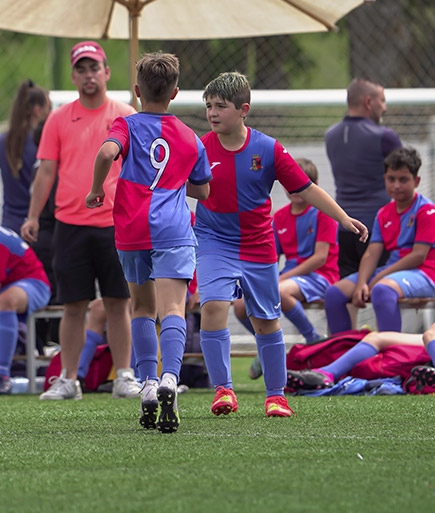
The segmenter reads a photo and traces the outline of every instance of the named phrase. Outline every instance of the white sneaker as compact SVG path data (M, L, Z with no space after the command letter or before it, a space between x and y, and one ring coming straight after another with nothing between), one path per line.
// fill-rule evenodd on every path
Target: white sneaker
M53 381L49 389L40 395L39 400L63 400L67 399L80 400L82 399L82 392L79 380L70 379L66 378L66 369L63 369L59 377L52 376L48 382Z
M156 429L157 425L156 426L158 407L157 393L158 383L156 380L149 380L151 381L146 381L143 387L143 392L141 400L141 417L139 421L142 426L146 429Z
M165 373L157 390L157 396L160 406L160 412L157 424L158 430L163 433L172 433L177 431L179 426L180 421L178 412L177 397L177 383L176 376L169 373Z
M112 396L114 398L138 398L142 388L135 378L133 369L130 368L126 369L118 369L117 373L117 377L114 381L113 385Z

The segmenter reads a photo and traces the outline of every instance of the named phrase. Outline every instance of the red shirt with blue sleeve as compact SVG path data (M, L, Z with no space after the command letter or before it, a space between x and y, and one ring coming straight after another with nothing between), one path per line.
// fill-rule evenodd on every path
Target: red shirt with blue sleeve
M214 252L247 261L263 263L273 263L277 261L274 233L272 228L271 201L270 195L273 184L277 180L290 192L300 192L312 183L283 146L273 138L248 127L248 131L246 141L242 148L236 151L225 150L214 132L210 132L201 138L205 146L213 175L208 199L197 203L195 230L199 242L198 252Z
M50 284L45 272L42 264L39 260L34 252L24 240L11 230L4 227L0 227L0 289L11 284L23 279L35 279L43 282L50 286Z
M107 139L118 144L123 159L122 168L117 185L113 213L115 229L115 244L118 249L128 251L186 246L196 246L196 240L191 224L191 213L186 201L186 183L188 179L193 185L201 185L210 181L212 177L204 146L194 132L172 114L160 114L141 112L131 116L116 119Z
M411 252L415 243L426 244L431 246L424 262L416 268L421 270L435 283L435 206L431 201L420 194L416 193L414 201L408 209L398 214L396 203L392 201L380 209L377 215L373 227L370 243L377 242L383 244L386 250L391 253L386 265L391 265Z
M325 264L314 271L326 279L331 285L339 280L337 235L338 223L327 215L312 206L308 206L301 214L292 214L291 209L291 204L280 209L274 214L273 221L278 253L286 255L286 263L282 272L290 270L302 263L314 254L316 242L327 242L330 246Z

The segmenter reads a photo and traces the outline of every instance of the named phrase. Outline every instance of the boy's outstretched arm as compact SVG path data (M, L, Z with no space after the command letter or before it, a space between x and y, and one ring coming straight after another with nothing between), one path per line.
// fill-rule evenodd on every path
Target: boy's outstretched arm
M85 201L88 208L94 208L101 207L104 202L105 193L103 187L104 182L110 170L113 161L119 153L119 147L114 141L105 141L101 147L96 157L94 168L93 181L90 193L86 197Z
M298 193L302 198L310 204L338 222L347 230L360 235L359 241L366 242L368 237L368 230L366 226L356 219L349 217L346 213L332 198L328 193L315 184L313 183L303 191Z

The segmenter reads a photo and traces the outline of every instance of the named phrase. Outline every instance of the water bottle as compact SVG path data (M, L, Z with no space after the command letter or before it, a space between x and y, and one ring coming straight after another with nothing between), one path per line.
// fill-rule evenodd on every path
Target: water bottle
M24 394L29 393L29 379L26 377L11 377L11 394ZM36 393L42 393L45 381L45 377L37 376L35 380Z
M25 377L12 377L11 380L11 394L24 394L28 392L29 384L29 379Z

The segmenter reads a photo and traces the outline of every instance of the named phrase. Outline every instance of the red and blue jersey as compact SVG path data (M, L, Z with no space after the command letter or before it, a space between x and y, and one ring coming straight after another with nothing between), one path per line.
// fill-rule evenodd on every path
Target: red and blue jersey
M210 181L212 177L204 146L194 132L172 114L158 114L142 112L123 118L116 118L107 140L117 142L123 159L122 169L118 180L113 211L115 230L115 241L117 249L129 251L196 245L196 239L191 226L191 213L186 201L186 183L188 179L193 185L201 185Z
M42 264L38 259L36 255L26 242L13 231L4 227L0 227L0 289L11 284L23 279L35 279L43 282L50 286L50 284L45 272Z
M327 215L312 206L308 206L302 213L294 215L291 211L291 203L276 212L273 217L273 223L278 254L284 254L286 258L286 263L282 272L290 270L302 263L314 254L316 242L326 242L330 245L326 263L314 271L326 279L331 285L339 280L337 235L338 223Z
M195 229L199 244L198 251L210 251L253 262L272 263L277 261L277 256L272 222L270 193L276 179L290 192L300 192L312 183L281 144L274 139L249 127L247 137L242 148L236 151L226 150L220 143L217 134L210 132L202 137L213 174L213 180L210 184L210 194L208 199L197 203Z
M386 250L390 252L390 256L386 265L390 265L411 252L415 243L430 245L430 249L424 262L417 268L424 272L435 283L435 206L430 200L419 194L416 194L414 201L410 207L403 212L399 213L397 211L396 203L393 201L381 208L376 217L373 227L373 232L371 236L370 242L377 242L383 244Z

